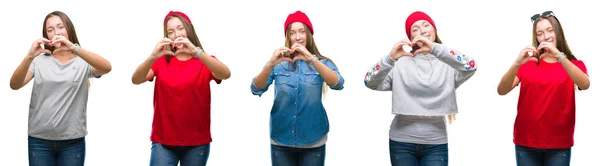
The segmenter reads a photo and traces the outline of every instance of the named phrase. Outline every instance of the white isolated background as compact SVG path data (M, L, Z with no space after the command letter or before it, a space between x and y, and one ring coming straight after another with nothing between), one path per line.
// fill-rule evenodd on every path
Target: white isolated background
M218 58L231 69L232 77L219 85L212 83L212 138L208 165L270 165L269 126L269 112L273 102L273 88L261 97L253 96L250 91L251 80L262 68L276 48L284 45L283 24L288 14L298 10L305 11L314 25L316 42L322 54L334 60L345 80L345 88L340 91L329 90L324 101L331 125L326 151L326 165L390 165L388 142L388 130L393 116L391 112L391 93L372 91L365 87L363 81L365 73L372 65L389 52L394 43L406 37L404 27L405 18L414 10L422 10L429 14L436 23L439 35L444 43L475 58L479 67L477 73L458 90L459 120L448 126L450 165L515 165L515 155L512 137L518 94L518 87L505 97L496 93L497 84L523 47L531 44L531 15L552 9L563 24L568 42L575 55L586 63L591 77L592 86L589 90L576 93L577 111L575 142L572 153L572 165L594 165L597 161L595 152L600 145L596 127L600 125L597 101L600 96L596 86L598 69L597 40L600 36L593 29L600 26L594 19L597 14L591 1L560 1L556 0L516 1L406 1L376 0L362 1L282 0L160 1L125 1L121 0L91 1L59 0L51 1L13 1L0 7L3 22L0 31L3 35L0 45L3 57L0 67L0 126L2 147L0 159L4 165L27 165L27 120L31 83L16 92L9 88L9 79L29 49L32 42L41 37L44 15L55 10L64 11L73 21L82 47L97 53L110 61L114 69L110 73L92 82L88 106L88 135L86 139L86 165L149 165L151 143L149 139L153 114L152 100L154 82L134 86L130 80L135 69L150 53L163 34L162 23L164 16L171 10L183 11L190 16L205 50Z

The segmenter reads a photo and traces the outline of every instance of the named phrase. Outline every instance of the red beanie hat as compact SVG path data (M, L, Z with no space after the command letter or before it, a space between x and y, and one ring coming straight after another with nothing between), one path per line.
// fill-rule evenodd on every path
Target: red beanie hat
M187 15L181 12L177 11L170 11L165 17L163 23L166 23L167 19L171 16L173 15L177 15L181 16L187 20L187 21L191 23L191 21Z
M306 14L300 11L296 11L296 12L289 14L284 24L284 34L285 36L289 25L290 24L296 22L300 22L306 25L310 30L313 35L314 33L313 27L309 19Z
M429 22L435 29L437 29L434 22L433 21L426 13L420 11L416 11L407 17L405 24L406 33L409 39L411 36L410 30L413 23L420 20L425 20Z

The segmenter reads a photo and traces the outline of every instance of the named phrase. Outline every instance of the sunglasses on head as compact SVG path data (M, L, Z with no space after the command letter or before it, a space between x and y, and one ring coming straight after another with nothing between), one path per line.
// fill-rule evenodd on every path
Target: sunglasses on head
M540 20L540 17L546 18L551 16L555 16L553 12L551 11L546 11L540 14L536 14L531 17L531 19L532 23L538 20L539 18Z

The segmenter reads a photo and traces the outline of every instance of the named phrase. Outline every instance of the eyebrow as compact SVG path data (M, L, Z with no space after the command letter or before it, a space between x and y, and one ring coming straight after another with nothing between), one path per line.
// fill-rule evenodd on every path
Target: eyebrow
M50 25L45 28L47 29L54 28ZM62 23L59 23L55 26L59 26L63 24Z
M183 25L181 24L178 25L174 28L180 28L181 27L182 29ZM174 30L173 28L167 28L167 31Z

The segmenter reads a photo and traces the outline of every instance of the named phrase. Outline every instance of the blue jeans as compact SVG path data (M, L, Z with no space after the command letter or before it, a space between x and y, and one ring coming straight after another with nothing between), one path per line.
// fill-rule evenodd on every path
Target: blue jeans
M273 166L323 166L325 159L325 145L315 148L296 148L274 145L271 144L271 158Z
M569 166L570 164L571 152L571 148L559 149L544 149L532 148L523 146L515 145L516 156L517 166Z
M392 166L448 166L448 144L417 144L401 142L390 140L390 157Z
M32 166L83 166L85 158L85 137L69 140L59 140L57 141L41 139L28 136L28 149L29 165Z
M165 145L158 143L152 143L151 153L150 166L177 166L180 161L180 166L205 166L207 162L210 148L210 144L203 145L197 146L173 146Z

